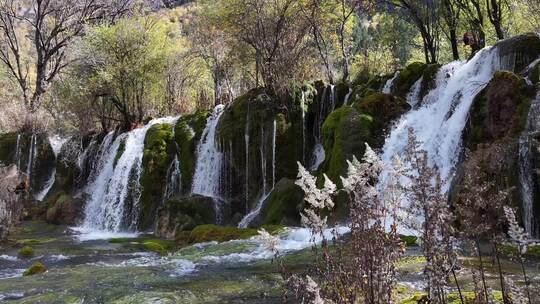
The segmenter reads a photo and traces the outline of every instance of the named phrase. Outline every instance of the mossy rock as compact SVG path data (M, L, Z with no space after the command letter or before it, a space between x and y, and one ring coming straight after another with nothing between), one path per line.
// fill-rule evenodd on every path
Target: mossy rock
M234 227L226 227L209 224L210 225L203 225L195 227L191 232L189 236L189 243L200 243L212 241L223 242L227 241L234 240L248 239L258 234L257 229L246 229Z
M46 221L49 223L54 224L75 225L80 217L83 207L83 201L72 196L68 194L62 192L51 196L52 202L48 207L46 214Z
M141 210L139 216L139 230L145 230L151 227L156 216L157 209L162 203L167 174L168 169L176 152L176 147L173 136L173 125L164 123L154 125L147 131L144 143L144 149L142 163L143 172L140 178L141 191L140 202Z
M155 234L160 237L171 239L175 238L183 231L189 231L199 225L208 224L212 224L216 222L215 203L213 199L211 198L198 195L192 195L194 196L186 197L174 198L168 201L159 213L158 221L156 227Z
M29 268L23 272L23 276L30 276L38 274L41 274L47 271L47 269L45 265L43 263L39 262L34 262Z
M540 38L538 34L534 33L528 33L523 35L519 35L511 38L500 41L495 46L498 50L501 61L503 65L502 69L510 70L516 73L521 73L528 65L539 57L540 57Z
M435 88L437 75L442 65L438 64L428 64L424 70L422 75L422 79L420 93L420 100L422 100L429 92Z
M300 213L303 209L304 203L304 193L300 187L296 185L294 180L286 179L284 178L279 181L267 198L263 203L259 216L252 222L251 226L256 227L264 225L275 225L300 226Z
M34 249L32 247L28 246L25 246L18 251L19 256L26 258L30 258L30 257L34 256Z
M14 133L4 133L0 135L0 163L5 164L3 165L11 164L15 163L15 158L17 138L18 134Z
M174 128L175 138L176 143L179 149L178 153L182 180L181 190L182 194L187 194L191 192L192 182L196 166L196 149L206 125L207 120L211 113L205 110L201 110L191 114L181 117L177 122Z
M250 211L262 195L270 190L273 183L284 177L296 177L297 169L296 161L302 159L302 153L308 154L309 148L302 150L310 144L303 146L302 117L302 110L300 106L302 93L301 88L296 88L290 96L278 97L273 94L262 89L253 90L239 97L225 109L217 126L217 139L220 149L224 154L226 175L224 189L230 189L226 195L231 203L231 214L244 215ZM275 161L273 157L272 145L275 129ZM311 100L307 98L306 105L311 104ZM250 141L246 147L246 137ZM265 171L260 167L265 164Z
M418 62L414 62L407 66L400 72L398 76L395 80L392 90L392 94L405 99L411 88L423 75L424 72L427 67L425 63Z
M346 106L340 108L329 115L323 125L323 144L326 153L326 157L321 167L321 173L326 173L330 179L340 186L341 182L340 176L345 176L347 168L347 161L354 157L361 159L365 150L365 143L369 144L373 149L381 148L384 143L386 132L392 122L405 112L409 107L403 100L387 94L379 93L374 93L356 102L352 107Z
M402 241L405 245L405 246L409 247L414 246L418 246L417 240L418 242L418 237L409 235L402 235L400 237Z
M535 93L528 88L525 81L522 77L507 71L500 71L495 73L492 79L485 89L480 92L475 98L470 112L470 116L465 133L464 141L467 148L474 150L479 143L489 143L507 136L516 137L520 134L525 126L531 101Z

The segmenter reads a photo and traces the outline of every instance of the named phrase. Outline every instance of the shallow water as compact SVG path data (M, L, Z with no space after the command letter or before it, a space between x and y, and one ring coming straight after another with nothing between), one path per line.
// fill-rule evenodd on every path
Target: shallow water
M141 235L132 239L124 238L137 236L133 234L112 235L73 230L68 227L26 222L11 237L9 242L0 247L0 302L4 303L282 303L281 277L276 271L276 265L272 263L272 253L268 251L257 237L247 240L238 240L221 243L210 242L182 248L167 256L161 256L157 253L145 251L139 242L148 240L149 236ZM278 249L286 255L285 262L290 271L303 271L313 262L309 230L296 228L287 230L279 236L281 240ZM406 256L399 264L399 284L406 293L401 296L406 297L422 288L422 260L418 246L407 249ZM35 261L42 261L48 268L47 273L26 277L21 274ZM540 286L540 274L536 262L527 266L535 288ZM464 266L459 272L462 287L471 288L470 270ZM505 271L519 281L519 267L514 263L504 261ZM36 250L34 257L27 259L18 256L18 250L27 244ZM488 271L488 281L496 290L498 281L496 276ZM123 237L122 243L97 238ZM463 263L474 265L474 260L462 258ZM346 228L340 228L339 233L347 233Z

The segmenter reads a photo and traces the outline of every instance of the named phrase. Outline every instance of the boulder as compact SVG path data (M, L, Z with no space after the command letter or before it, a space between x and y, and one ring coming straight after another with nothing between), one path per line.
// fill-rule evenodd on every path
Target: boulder
M211 198L198 195L192 195L194 196L174 198L166 202L164 206L159 212L158 220L156 225L155 234L159 237L173 239L179 236L181 232L191 230L199 225L216 223L215 203L213 199Z
M279 181L263 203L259 216L249 225L253 227L258 227L264 225L277 225L300 226L300 213L303 209L304 203L304 193L300 187L296 185L294 180L284 178Z
M50 201L52 202L48 207L46 214L46 221L51 224L76 225L78 221L81 217L81 213L83 209L83 201L79 198L75 198L69 194L63 193L57 193Z

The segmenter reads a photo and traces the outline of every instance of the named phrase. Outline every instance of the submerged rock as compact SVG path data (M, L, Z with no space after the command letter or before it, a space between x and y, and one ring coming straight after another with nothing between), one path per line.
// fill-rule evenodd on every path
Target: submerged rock
M198 195L194 195L189 197L174 198L170 200L164 205L163 209L159 211L159 215L156 226L155 233L158 237L173 239L180 235L182 231L188 231L194 229L196 226L206 224L211 224L216 222L215 205L214 199Z

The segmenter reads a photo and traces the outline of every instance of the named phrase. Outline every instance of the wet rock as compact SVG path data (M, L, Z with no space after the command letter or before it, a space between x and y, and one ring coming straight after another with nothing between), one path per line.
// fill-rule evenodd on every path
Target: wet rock
M211 224L216 222L215 203L213 199L211 198L198 195L194 195L189 197L174 198L168 201L160 212L156 226L155 233L158 237L173 239L180 235L182 231L188 231L194 229L196 226L206 224Z
M43 263L39 262L36 262L30 266L25 272L24 270L23 276L30 276L43 273L47 271L47 269L45 265Z

